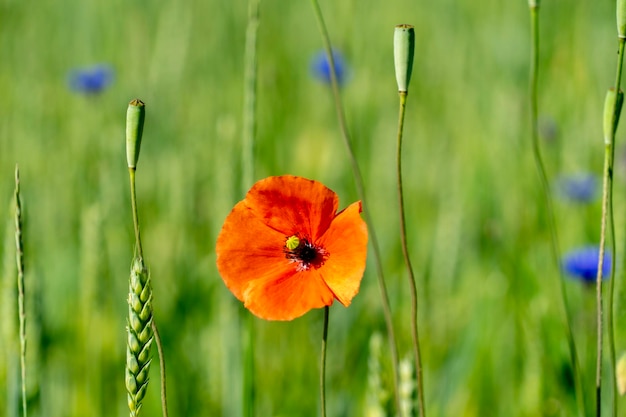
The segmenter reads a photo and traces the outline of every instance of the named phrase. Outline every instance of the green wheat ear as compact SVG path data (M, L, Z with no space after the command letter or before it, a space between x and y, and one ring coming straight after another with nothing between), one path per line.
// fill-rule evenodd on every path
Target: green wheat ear
M131 417L135 417L139 415L148 384L148 377L151 360L150 350L153 341L152 320L152 292L149 272L145 266L142 258L135 258L131 267L128 305L129 303L127 356L126 371L126 386L128 393L128 404Z

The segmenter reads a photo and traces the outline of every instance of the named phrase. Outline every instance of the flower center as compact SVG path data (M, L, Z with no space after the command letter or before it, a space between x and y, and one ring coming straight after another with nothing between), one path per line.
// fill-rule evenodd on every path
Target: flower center
M312 267L318 268L323 265L324 262L328 255L327 251L323 248L312 243L308 238L301 237L294 235L286 238L284 252L287 259L296 264L296 269L299 271L304 271L308 270Z

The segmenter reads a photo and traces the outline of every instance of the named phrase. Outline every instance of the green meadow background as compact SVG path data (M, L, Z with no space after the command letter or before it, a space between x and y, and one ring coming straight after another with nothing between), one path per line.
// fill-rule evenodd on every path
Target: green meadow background
M176 1L0 0L0 215L2 282L0 305L0 416L20 416L13 210L14 168L19 163L25 218L29 416L128 416L124 378L128 279L134 244L124 140L127 102L138 97L146 103L147 117L136 179L144 255L153 279L155 317L164 344L170 416L242 416L243 332L249 314L225 287L215 268L215 239L230 208L245 196L241 163L244 48L248 2L242 0ZM395 155L398 103L393 64L393 28L400 23L415 24L416 54L405 123L404 180L410 251L418 280L419 314L428 416L572 416L576 409L557 266L551 256L548 220L531 151L528 103L529 13L526 1L468 0L409 1L321 0L332 41L349 65L349 77L341 93L381 248L401 357L411 357L409 292L401 255L395 185ZM255 179L287 173L320 180L339 194L341 208L358 199L346 150L342 142L329 86L311 76L311 59L323 46L309 0L262 0L258 40L258 126L255 147ZM562 174L602 171L602 109L605 92L614 82L616 54L615 2L542 1L539 100L543 151L550 181ZM336 303L330 311L326 398L330 416L374 416L370 385L378 356L389 401L391 369L379 291L371 255L359 294L348 309ZM254 318L255 417L318 416L319 410L318 380L323 311L317 309L291 322L267 322ZM594 290L570 279L566 284L583 375L588 413L593 409L595 345ZM600 202L581 206L557 199L555 206L562 251L599 241ZM115 82L101 94L88 96L69 90L67 80L70 70L105 62L115 68ZM622 133L618 130L615 180L618 253L623 246L625 158ZM160 415L158 359L155 350L143 416ZM369 345L381 334L382 352L376 357ZM610 404L607 363L604 404ZM618 337L618 353L626 347L626 338Z

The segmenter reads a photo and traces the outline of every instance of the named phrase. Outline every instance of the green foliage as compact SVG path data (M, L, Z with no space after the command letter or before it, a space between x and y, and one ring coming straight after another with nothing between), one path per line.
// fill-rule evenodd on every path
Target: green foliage
M39 1L36 5L8 0L0 3L0 219L10 219L14 163L19 163L28 224L24 238L27 269L39 287L40 326L37 407L29 408L29 415L102 416L127 415L124 378L128 267L134 244L124 140L125 112L129 100L139 96L148 107L137 187L143 246L152 273L153 303L168 365L168 394L171 416L240 415L243 366L241 338L244 311L223 284L215 267L214 243L226 214L243 197L241 160L243 64L247 1ZM393 66L393 29L399 23L415 25L416 51L404 132L404 187L409 243L420 296L420 328L428 416L571 416L575 406L563 320L550 253L548 227L530 149L528 121L528 4L524 2L454 0L382 2L349 0L321 3L335 48L342 50L351 69L342 94L384 258L401 356L410 354L410 308L398 234L394 162L398 95ZM287 173L321 180L340 195L342 208L357 198L349 164L340 138L329 88L311 77L309 63L322 45L308 1L262 1L258 59L258 135L255 147L256 178ZM544 144L548 176L579 171L601 172L603 151L602 124L603 94L613 81L615 54L615 7L609 2L547 2L542 2L539 98L540 119L559 128ZM312 416L318 408L318 361L323 311L314 311L288 324L254 320L256 416ZM385 334L374 270L369 268L351 307L331 307L327 365L327 404L329 415L363 416L367 405L369 342L373 333ZM593 291L568 281L574 329L587 389L593 385L594 347ZM557 201L557 221L563 250L598 240L599 202L584 206ZM106 61L116 70L113 84L99 95L81 95L67 88L67 75L73 68ZM618 132L615 172L618 242L622 241L624 190L623 146ZM15 371L3 338L0 342L0 392L15 390L11 377ZM156 365L143 402L143 416L160 415ZM381 345L380 379L388 391L390 372L385 342ZM1 394L0 415L10 406L10 396ZM15 250L2 243L2 253ZM626 345L618 339L618 354Z

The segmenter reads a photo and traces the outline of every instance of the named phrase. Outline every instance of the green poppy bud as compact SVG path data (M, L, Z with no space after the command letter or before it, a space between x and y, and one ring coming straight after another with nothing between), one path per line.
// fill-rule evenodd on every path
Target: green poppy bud
M414 27L410 25L404 24L395 27L394 36L394 58L396 78L399 92L407 92L412 70L414 53L415 39Z
M127 162L129 168L135 168L139 157L143 129L145 117L145 105L140 99L134 99L129 104L127 112L126 133L126 140Z

